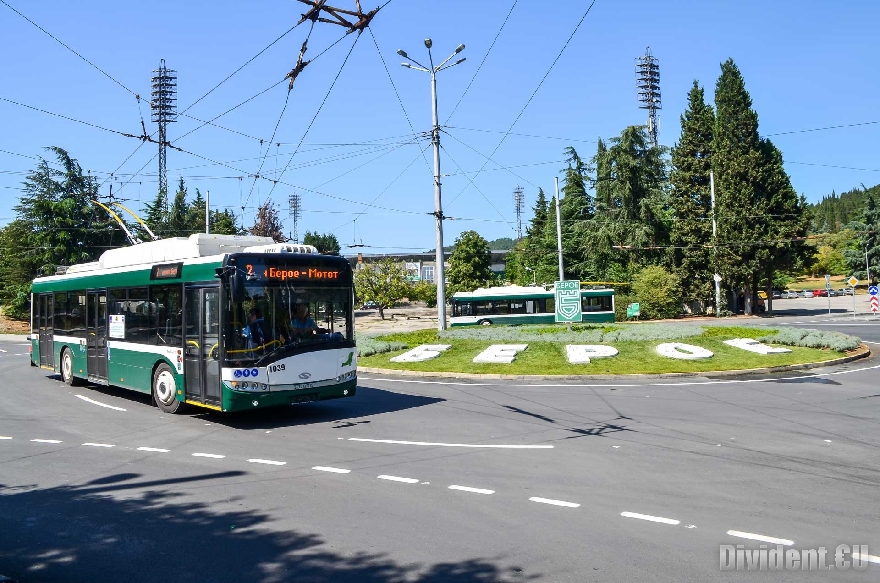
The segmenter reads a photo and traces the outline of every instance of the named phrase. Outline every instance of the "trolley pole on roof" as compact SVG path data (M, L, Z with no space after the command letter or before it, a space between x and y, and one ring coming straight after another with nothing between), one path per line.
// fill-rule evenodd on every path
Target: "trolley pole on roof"
M400 64L404 67L429 73L431 80L432 108L432 139L434 158L434 187L435 209L433 214L435 218L436 244L436 256L435 277L437 288L438 330L442 331L446 329L446 300L443 240L443 221L444 217L442 209L440 173L440 130L438 114L436 83L436 73L442 70L447 69L463 62L465 58L460 59L450 64L446 65L454 56L464 50L465 44L460 44L453 53L438 65L434 66L431 52L432 42L429 37L423 42L428 50L430 67L424 66L408 56L401 48L396 52L408 61Z

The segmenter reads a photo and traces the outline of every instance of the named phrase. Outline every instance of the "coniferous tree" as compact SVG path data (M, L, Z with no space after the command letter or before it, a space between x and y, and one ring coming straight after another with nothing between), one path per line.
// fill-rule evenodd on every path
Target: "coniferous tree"
M156 233L161 237L179 237L191 235L188 222L189 208L187 201L187 189L184 182L184 179L180 176L177 190L172 201L166 220L166 229L164 234Z
M168 227L167 223L168 215L168 199L167 192L163 189L158 191L152 203L147 203L144 205L145 211L143 218L153 233L160 237L164 237Z
M715 118L713 108L705 103L704 91L695 80L688 96L688 107L681 117L682 132L679 141L671 151L670 194L670 206L674 215L670 235L672 265L681 282L684 301L699 301L713 298L713 278L712 249L707 246L712 240L711 218L710 173L712 166L712 147Z
M594 217L594 200L587 190L590 168L573 147L569 146L565 150L567 166L563 171L564 175L561 188L560 213L562 239L563 263L566 279L590 279L589 263L585 262L578 235L584 223ZM556 228L555 221L545 226L545 233L553 232L551 240L556 241Z
M239 223L233 212L228 209L221 210L223 211L211 210L211 232L216 234L237 235L243 235L247 234L247 230L242 227Z
M194 200L188 204L186 215L186 235L197 233L203 233L205 230L206 201L197 187Z
M764 157L758 131L758 116L754 110L741 73L731 58L721 65L721 74L717 82L715 95L716 113L713 155L713 166L716 176L716 211L718 227L718 264L727 286L742 289L745 301L744 310L747 315L752 313L751 299L756 277L762 268L758 254L758 243L767 230L760 218L765 216L767 204L761 182Z
M869 193L863 210L861 220L850 225L858 234L857 244L844 252L847 264L851 274L860 279L875 284L880 278L880 210L873 194ZM870 269L870 278L867 278L865 253L867 249L868 265Z
M312 245L318 249L319 253L327 255L339 255L341 248L336 236L332 233L319 234L317 231L313 232L310 231L305 233L303 240L303 244L308 245Z

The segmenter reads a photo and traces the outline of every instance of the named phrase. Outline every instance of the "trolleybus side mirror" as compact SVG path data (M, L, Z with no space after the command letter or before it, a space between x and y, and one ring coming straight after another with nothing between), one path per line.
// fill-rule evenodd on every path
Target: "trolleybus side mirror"
M226 274L226 282L229 286L231 294L232 303L240 303L244 301L245 297L244 284L243 278L237 267L233 266L223 268L217 268L215 271L215 278L223 278Z

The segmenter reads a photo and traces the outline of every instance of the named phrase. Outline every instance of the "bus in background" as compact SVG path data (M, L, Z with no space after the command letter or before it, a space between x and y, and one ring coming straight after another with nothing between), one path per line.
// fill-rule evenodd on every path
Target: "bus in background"
M480 288L472 292L457 292L451 297L452 311L451 326L506 324L550 324L555 322L555 291L538 287L507 286L501 287ZM582 322L614 322L614 289L587 290L581 289Z
M313 246L276 243L266 237L195 234L189 237L163 239L106 251L97 262L61 268L58 275L34 279L32 289L32 365L55 371L68 386L85 381L151 393L160 410L173 414L187 403L223 412L293 404L355 395L356 385L356 353L353 330L353 279L350 264L341 257L320 255Z

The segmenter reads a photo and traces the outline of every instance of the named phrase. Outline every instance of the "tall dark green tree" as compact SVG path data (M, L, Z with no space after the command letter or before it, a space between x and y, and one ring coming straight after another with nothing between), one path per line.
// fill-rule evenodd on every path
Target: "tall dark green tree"
M164 233L156 233L161 237L180 237L192 234L188 220L189 216L189 205L187 201L188 192L183 178L179 177L178 187L171 202L165 224L166 228Z
M681 283L684 301L699 301L713 298L713 279L712 250L707 246L712 240L711 218L710 173L712 169L712 151L715 116L712 107L705 102L704 91L695 80L688 96L688 107L681 117L681 137L671 152L670 193L669 204L673 214L669 243L673 246L670 255L672 266Z
M539 283L556 281L557 276L556 257L555 204L553 199L548 200L542 188L539 188L537 197L533 209L533 215L526 230L526 238L516 246L519 252L517 265L518 269L515 281L522 284L530 283L534 280Z
M718 228L718 265L727 287L742 289L745 300L744 310L747 315L752 313L751 299L756 277L762 268L758 245L767 231L766 225L758 219L766 215L767 202L762 184L765 155L758 132L758 115L752 108L752 101L746 89L742 74L731 58L721 65L721 73L716 85L715 101L716 109L713 156L713 166L716 176L716 209Z
M192 202L187 205L186 218L186 230L189 234L201 232L205 232L206 201L197 187L195 193L195 197Z
M233 212L228 209L221 210L211 210L211 233L230 235L244 235L248 233L241 225Z
M867 197L860 221L851 223L851 227L855 229L858 235L857 244L846 250L844 254L850 272L859 279L867 281L866 267L870 265L870 282L875 285L880 278L880 210L873 194L869 193ZM865 251L868 256L868 265L866 266Z
M164 189L158 191L156 196L153 201L144 205L145 211L143 218L153 233L160 237L164 236L168 229L167 220L168 222L168 198L167 193ZM141 237L146 240L145 236Z
M751 288L756 289L762 281L768 297L768 309L772 312L772 291L777 272L791 271L804 262L813 250L805 245L810 221L806 200L796 192L784 168L782 154L769 139L763 138L760 142L762 155L760 191L759 196L762 202L763 216L756 218L756 224L764 229L760 242L755 245L755 255L761 269L752 276Z
M620 136L611 139L607 151L600 147L594 160L598 177L595 183L602 202L597 202L594 219L581 223L575 234L584 267L581 272L603 280L626 278L640 266L655 260L659 253L645 249L664 244L667 236L662 214L665 205L667 173L663 149L652 147L644 127L631 126L624 129Z
M591 170L588 163L582 159L574 148L570 146L564 149L567 165L563 172L563 179L561 189L560 214L562 238L563 261L566 278L581 279L589 279L589 266L584 260L578 233L585 222L594 217L595 201L588 191ZM553 242L556 238L556 228L555 221L548 221L545 227L545 236L551 235L547 238Z

